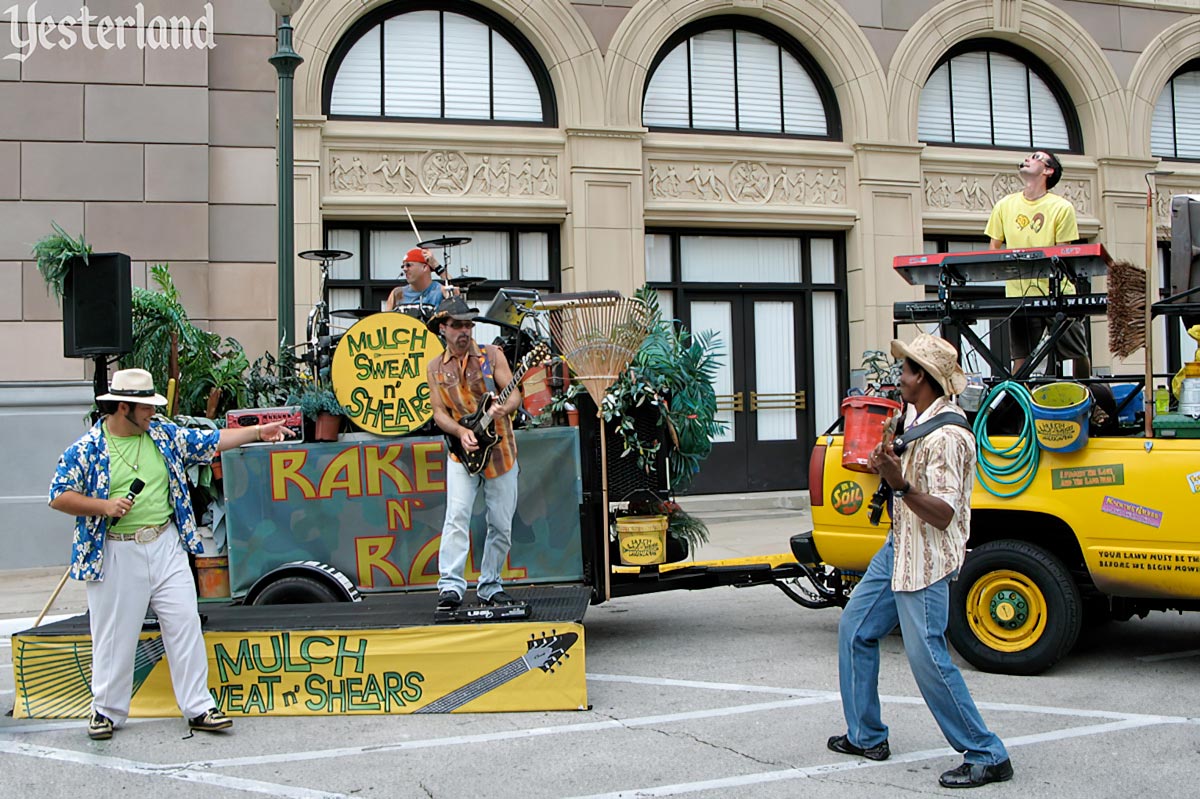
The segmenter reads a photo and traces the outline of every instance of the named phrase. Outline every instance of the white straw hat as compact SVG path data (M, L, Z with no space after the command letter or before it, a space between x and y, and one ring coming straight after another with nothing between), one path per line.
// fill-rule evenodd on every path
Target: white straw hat
M166 399L155 391L153 378L149 372L142 369L132 368L118 371L114 373L110 386L109 393L96 397L96 401L111 401L146 404L156 406L166 405Z

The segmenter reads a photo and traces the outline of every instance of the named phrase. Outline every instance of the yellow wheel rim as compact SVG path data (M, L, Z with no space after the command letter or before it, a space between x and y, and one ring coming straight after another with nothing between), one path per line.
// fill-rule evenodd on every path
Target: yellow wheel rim
M1025 575L1011 570L995 570L980 576L971 587L967 597L966 610L968 624L973 634L991 649L1003 652L1019 652L1032 647L1044 635L1047 624L1046 598L1036 584Z

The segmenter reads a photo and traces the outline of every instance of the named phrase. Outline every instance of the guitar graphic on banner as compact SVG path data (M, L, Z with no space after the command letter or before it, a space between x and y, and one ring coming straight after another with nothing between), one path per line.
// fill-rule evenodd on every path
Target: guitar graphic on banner
M526 372L534 366L545 362L549 356L549 350L545 343L540 343L523 358L514 372L510 381L498 396L488 393L483 396L476 411L459 419L459 424L468 429L474 434L478 447L474 452L467 452L457 436L446 434L445 438L449 449L472 476L479 474L485 468L491 451L501 438L494 430L494 419L487 411L495 405L502 405L519 385Z
M509 663L449 693L418 709L413 713L449 713L522 675L537 669L553 674L553 667L570 656L565 653L578 641L578 633L569 632L558 635L553 629L550 636L529 640L527 653Z

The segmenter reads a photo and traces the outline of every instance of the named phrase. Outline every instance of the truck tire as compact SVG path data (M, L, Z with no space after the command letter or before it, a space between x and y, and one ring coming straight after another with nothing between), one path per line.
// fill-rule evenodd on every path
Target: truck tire
M1082 624L1082 602L1078 588L1067 570L1056 556L1028 542L1013 540L999 540L982 545L969 553L956 581L952 583L947 637L966 660L982 671L1019 675L1039 674L1058 662L1076 643Z
M263 588L254 599L253 605L298 604L329 603L343 601L330 587L316 579L301 575L291 575L282 577Z

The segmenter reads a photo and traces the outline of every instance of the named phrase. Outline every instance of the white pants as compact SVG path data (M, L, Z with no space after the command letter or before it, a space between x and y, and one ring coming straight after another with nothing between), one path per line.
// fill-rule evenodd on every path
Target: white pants
M172 522L152 543L105 541L103 580L86 582L93 650L92 667L93 710L111 719L116 726L122 724L129 716L135 668L146 666L144 657L135 665L140 633L148 606L157 614L176 699L185 718L194 718L216 705L208 689L208 661L199 618L195 585L177 529Z
M519 468L517 464L504 474L490 480L481 474L472 477L461 463L447 459L446 514L440 542L439 561L440 578L438 584L439 591L452 590L464 598L467 585L464 574L470 547L470 525L477 495L481 487L485 495L487 530L480 566L480 576L476 596L485 601L502 589L501 574L511 547L512 520L517 506Z

